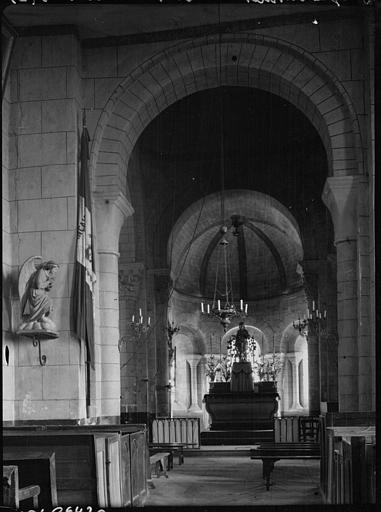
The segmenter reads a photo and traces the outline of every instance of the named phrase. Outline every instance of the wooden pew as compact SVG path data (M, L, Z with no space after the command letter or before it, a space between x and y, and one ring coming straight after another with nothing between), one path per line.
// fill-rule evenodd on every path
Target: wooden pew
M263 443L250 450L250 455L251 459L261 459L263 464L263 477L265 481L266 489L269 490L271 484L270 479L276 461L284 459L320 459L320 447L319 443L312 443L304 442L302 443Z
M38 501L38 497L40 493L40 487L37 485L31 485L23 487L19 486L18 466L14 465L7 466L3 466L3 506L13 507L19 510L20 502L32 498L33 500L33 505L34 509L37 509L39 505Z
M149 468L148 451L145 425L109 425L103 424L82 426L62 425L10 427L3 429L4 445L10 447L19 446L24 448L45 450L54 449L56 453L57 483L58 501L60 505L70 505L75 501L80 505L98 503L101 507L141 506L147 495L147 483Z
M19 485L22 487L39 484L41 492L39 500L41 505L57 507L56 465L55 462L55 452L51 450L47 451L22 447L15 447L3 446L3 461L10 465L14 465L18 466L18 471Z

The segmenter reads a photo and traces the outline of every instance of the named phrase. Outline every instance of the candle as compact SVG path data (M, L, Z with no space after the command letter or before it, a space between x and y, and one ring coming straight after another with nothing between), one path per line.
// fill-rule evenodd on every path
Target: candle
M241 298L240 303L240 308L242 312L243 309L243 301Z
M207 312L209 315L210 311L210 306L211 305L207 304Z
M204 304L205 303L201 302L201 312L204 313Z
M248 305L246 302L245 309L245 314L247 314L248 310Z

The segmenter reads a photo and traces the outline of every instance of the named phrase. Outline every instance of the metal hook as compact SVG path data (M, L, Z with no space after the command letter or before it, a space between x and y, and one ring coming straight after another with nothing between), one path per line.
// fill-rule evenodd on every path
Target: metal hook
M40 339L38 336L34 336L33 339L33 346L38 346L39 352L39 361L41 366L45 366L47 360L46 355L42 355L41 352L41 346Z

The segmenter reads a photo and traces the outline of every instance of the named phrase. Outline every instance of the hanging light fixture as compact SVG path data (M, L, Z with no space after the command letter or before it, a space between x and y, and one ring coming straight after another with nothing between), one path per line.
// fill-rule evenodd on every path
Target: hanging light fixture
M143 309L139 308L139 315L132 315L132 317L130 325L131 328L137 336L139 339L142 335L147 333L151 326L151 319L148 315L148 319L147 322L144 322L144 319L142 314L142 310Z
M315 307L315 302L313 299L312 304L312 312L307 307L307 315L304 315L303 319L298 318L298 320L293 322L293 327L298 330L301 335L307 336L309 333L313 335L320 335L320 333L324 332L326 321L327 313L325 309L322 311Z
M212 304L201 302L201 313L218 318L223 327L225 333L232 317L246 317L248 312L248 304L241 298L239 302L239 306L234 303L233 291L230 264L228 256L228 249L229 243L225 236L229 229L225 224L224 191L225 193L224 180L224 135L223 131L224 125L224 118L223 113L224 107L222 86L221 43L221 30L219 33L219 84L221 93L220 100L220 166L221 188L221 226L220 231L221 239L218 245L219 249L216 271L213 298ZM244 218L238 215L233 215L231 218L235 236L239 236L239 228L244 224ZM219 12L219 24L220 22L220 10Z
M228 251L229 242L224 238L227 231L226 225L219 229L222 235L222 239L219 243L219 257L217 262L213 298L212 304L201 302L201 313L217 318L223 326L225 333L228 326L231 322L231 319L235 317L242 318L246 317L248 312L248 304L242 299L239 300L239 305L234 304L234 300L231 273L229 264Z

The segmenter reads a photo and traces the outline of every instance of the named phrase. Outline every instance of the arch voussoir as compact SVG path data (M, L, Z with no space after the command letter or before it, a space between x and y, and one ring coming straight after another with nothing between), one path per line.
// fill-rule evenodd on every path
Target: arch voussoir
M93 144L94 160L99 159L102 145L102 137L121 142L123 137L128 139L123 155L121 172L125 172L132 147L148 123L162 111L176 101L197 91L222 85L250 86L264 89L280 96L297 106L312 122L320 135L325 146L331 174L337 172L355 173L358 165L362 165L359 127L349 96L325 65L298 47L274 38L249 34L207 36L193 41L180 42L154 55L130 74L124 81L119 84L111 96L98 124ZM221 69L219 60L221 54ZM117 111L119 116L112 113Z

